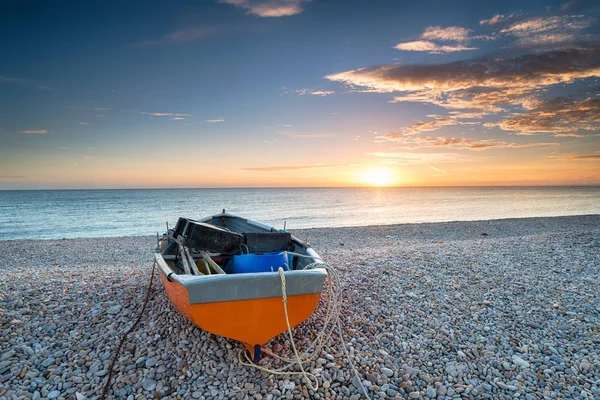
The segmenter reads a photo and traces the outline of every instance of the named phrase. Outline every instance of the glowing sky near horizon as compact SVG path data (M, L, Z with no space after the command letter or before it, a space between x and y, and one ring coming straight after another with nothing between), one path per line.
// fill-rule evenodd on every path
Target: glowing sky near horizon
M0 106L0 189L195 187L217 187L531 185L600 185L600 3L593 1L465 1L223 0L195 2L8 1L0 5Z

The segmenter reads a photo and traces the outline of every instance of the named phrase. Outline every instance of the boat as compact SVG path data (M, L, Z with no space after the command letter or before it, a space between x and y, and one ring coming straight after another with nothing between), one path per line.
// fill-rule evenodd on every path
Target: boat
M168 229L160 241L155 258L166 293L177 310L186 318L205 331L241 342L245 345L254 361L258 360L261 354L261 347L271 339L306 320L314 311L320 299L327 271L321 267L324 263L316 252L309 244L298 239L284 229L277 229L262 223L223 212L200 219L179 218L173 229ZM284 284L287 301L283 304L282 280Z

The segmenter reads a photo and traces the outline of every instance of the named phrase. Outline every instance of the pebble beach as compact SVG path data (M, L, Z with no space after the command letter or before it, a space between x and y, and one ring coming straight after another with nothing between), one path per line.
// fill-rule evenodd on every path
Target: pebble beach
M354 378L338 337L334 336L306 369L318 378L319 388L313 392L300 376L276 376L241 365L237 356L242 344L204 332L178 314L168 299L156 271L149 302L140 324L124 343L113 373L108 399L361 399L364 386L372 399L600 399L600 215L292 230L294 235L311 243L324 260L338 271L341 278L344 304L341 319L346 347L361 379ZM156 237L135 237L47 240L0 240L0 399L95 399L101 396L112 358L122 336L132 325L142 308L151 275ZM314 336L324 314L322 303L313 316L293 330L296 345L302 350ZM276 353L291 355L290 340L282 334L266 345ZM273 369L279 362L265 355L259 364Z

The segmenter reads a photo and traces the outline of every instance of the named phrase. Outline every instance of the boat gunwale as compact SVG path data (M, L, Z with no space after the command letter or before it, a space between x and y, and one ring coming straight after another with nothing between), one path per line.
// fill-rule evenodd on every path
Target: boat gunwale
M155 254L155 260L161 272L169 282L176 282L184 287L187 292L190 304L225 301L255 299L281 296L281 277L278 271L268 272L255 272L235 274L192 275L184 274L178 274L165 259L158 248ZM321 293L323 284L327 276L327 270L317 265L325 263L311 246L291 235L291 240L298 246L302 248L302 252L312 260L313 267L309 269L289 270L284 272L287 285L287 295L292 296L297 295ZM207 223L212 220L223 217L232 218L239 220L268 232L287 232L255 221L223 212L215 215L199 219L196 221Z
M245 300L276 297L282 297L282 281L278 272L260 272L236 274L222 274L193 276L175 274L159 252L156 252L155 259L160 271L168 281L175 282L185 288L190 304L197 304L215 302ZM286 283L286 294L290 296L321 293L324 282L327 276L327 271L323 268L317 267L315 268L284 272Z

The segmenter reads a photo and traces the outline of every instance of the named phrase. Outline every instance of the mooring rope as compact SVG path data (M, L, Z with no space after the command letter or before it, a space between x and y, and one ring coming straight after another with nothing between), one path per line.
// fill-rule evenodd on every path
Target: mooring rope
M286 280L283 268L278 269L281 281L282 293L282 301L287 328L288 335L295 355L295 359L290 359L276 355L268 349L262 348L263 352L287 363L281 368L274 370L257 365L248 357L248 352L243 349L238 353L238 358L241 364L250 367L272 374L279 375L301 375L305 378L310 389L316 392L318 388L318 378L313 374L305 371L303 365L308 363L315 359L320 353L324 345L331 336L334 330L337 330L344 352L346 358L355 378L362 388L363 393L367 400L371 400L354 365L346 348L340 321L340 317L342 302L341 281L339 276L335 270L324 262L318 262L307 265L304 269L324 268L327 272L329 293L327 310L323 326L309 347L300 356L296 347L288 317L286 285ZM284 371L297 364L300 368L300 372ZM326 329L331 321L332 323L330 330ZM300 256L308 257L307 256L294 253L291 253ZM311 379L317 384L313 386ZM241 358L243 353L246 361ZM333 289L337 287L337 292Z
M102 400L106 399L112 378L113 370L120 352L121 348L129 334L134 331L137 326L141 320L144 313L150 297L151 289L154 277L154 273L156 265L156 258L154 261L150 279L145 300L141 311L136 321L121 338L119 344L112 361L109 370L107 380L104 386L102 394L99 399Z

